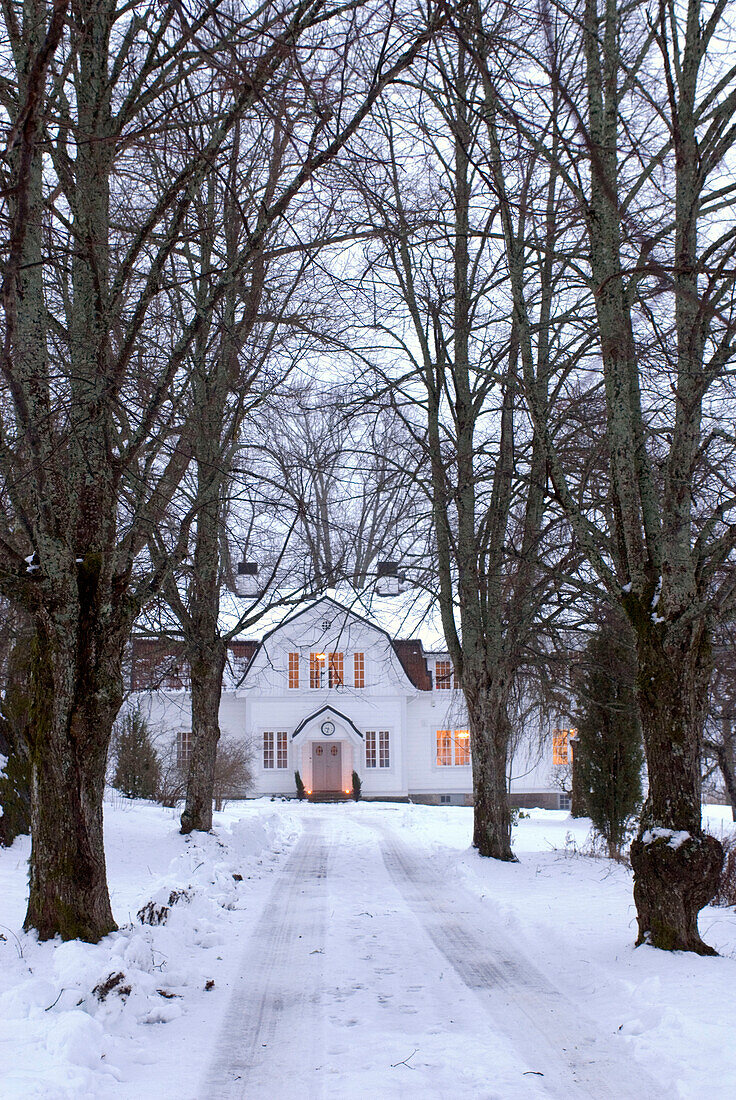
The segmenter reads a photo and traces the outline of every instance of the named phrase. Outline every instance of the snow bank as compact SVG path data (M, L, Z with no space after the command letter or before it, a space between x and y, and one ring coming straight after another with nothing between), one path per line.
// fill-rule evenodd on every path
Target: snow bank
M270 873L301 831L300 820L284 805L261 801L217 814L214 833L181 837L173 813L143 802L127 802L114 795L106 807L108 870L114 914L122 927L98 944L42 942L20 930L25 902L27 837L0 854L0 1089L3 1100L39 1097L50 1100L78 1100L83 1097L180 1096L190 1074L198 1070L192 1055L208 1049L226 997L230 970L236 968L240 942L248 930L250 907L260 909Z

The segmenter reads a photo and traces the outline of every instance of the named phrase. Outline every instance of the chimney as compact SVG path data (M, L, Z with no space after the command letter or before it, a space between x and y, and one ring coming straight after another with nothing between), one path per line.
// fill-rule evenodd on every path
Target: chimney
M392 561L384 561L377 564L376 594L380 596L395 596L399 594L400 588L398 568L398 562Z
M259 587L257 576L259 567L257 563L242 561L238 565L235 580L235 591L238 596L244 598L257 598L261 593Z

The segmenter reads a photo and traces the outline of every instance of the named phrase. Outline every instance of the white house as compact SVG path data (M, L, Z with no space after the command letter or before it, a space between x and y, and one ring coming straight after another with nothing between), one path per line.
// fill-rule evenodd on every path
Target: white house
M382 627L326 596L288 616L258 642L241 640L231 642L229 668L221 700L220 725L225 737L246 739L255 748L255 795L294 795L296 770L311 796L351 793L353 771L360 775L363 797L461 804L472 803L472 781L466 709L447 652L424 650L421 640L392 639ZM155 637L136 637L133 644L132 688L147 708L152 724L175 735L180 761L185 762L191 743L191 717L186 670L177 654L177 644ZM517 805L567 806L554 775L567 760L567 737L557 734L553 754L532 737L517 750L510 779L510 800Z

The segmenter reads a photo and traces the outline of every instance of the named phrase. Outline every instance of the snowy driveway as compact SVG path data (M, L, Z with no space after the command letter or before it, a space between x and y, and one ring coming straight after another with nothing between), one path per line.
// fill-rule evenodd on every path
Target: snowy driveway
M598 1100L654 1100L661 1093L629 1060L623 1039L600 1037L572 1004L521 954L484 906L457 882L438 876L437 866L418 857L385 823L385 816L364 814L358 822L330 806L312 809L304 834L279 872L268 902L245 947L238 976L213 1059L198 1088L197 1100L243 1097L278 1099L290 1097L468 1097L479 1098L594 1097Z

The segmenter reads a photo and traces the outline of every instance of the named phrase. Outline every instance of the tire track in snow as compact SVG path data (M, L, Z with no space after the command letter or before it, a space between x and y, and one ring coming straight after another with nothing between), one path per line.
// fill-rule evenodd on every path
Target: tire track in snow
M554 1100L564 1097L592 1098L599 1100L658 1100L664 1096L656 1082L631 1061L623 1043L615 1050L615 1035L610 1043L596 1033L594 1025L522 955L499 926L491 927L492 916L458 883L450 887L433 876L402 841L385 828L379 827L385 864L398 888L434 943L469 989L476 993L492 1019L494 1027L510 1039L545 1076L536 1079Z
M199 1100L225 1100L273 1096L275 1087L288 1080L289 1089L310 1100L324 1096L318 1071L324 1058L324 1022L321 1002L324 979L322 946L325 938L327 903L327 877L332 848L312 827L298 842L278 876L263 912L253 930L239 966L240 977L230 1001L211 1065L196 1095ZM295 1077L292 1055L295 1034L299 1036L300 1058L299 1078Z

